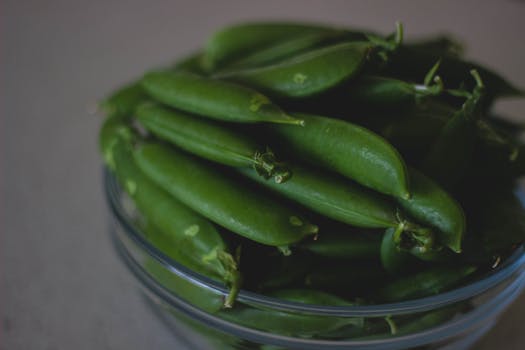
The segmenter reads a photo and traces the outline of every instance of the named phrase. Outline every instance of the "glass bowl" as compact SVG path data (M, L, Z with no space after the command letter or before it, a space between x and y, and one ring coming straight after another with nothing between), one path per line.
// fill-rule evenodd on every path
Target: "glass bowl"
M180 336L182 329L189 348L212 349L404 349L412 348L431 349L466 349L494 326L502 312L516 299L525 286L525 255L523 245L519 248L497 268L489 272L482 278L450 291L433 296L396 303L376 305L337 307L309 305L284 301L244 290L239 293L235 307L229 311L221 308L223 299L228 291L224 285L191 271L165 255L149 243L134 223L133 207L121 190L116 180L108 171L104 175L105 192L111 215L113 240L118 253L129 269L136 277L149 304L162 319Z

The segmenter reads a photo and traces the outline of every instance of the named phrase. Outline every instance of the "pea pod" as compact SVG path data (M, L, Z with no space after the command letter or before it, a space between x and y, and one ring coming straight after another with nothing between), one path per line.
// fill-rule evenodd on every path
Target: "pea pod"
M100 108L109 115L118 115L122 117L128 117L132 115L137 105L143 102L148 98L141 86L139 82L133 82L122 87L105 99L100 104Z
M459 42L454 38L447 36L440 35L442 36L431 37L411 42L406 42L406 47L410 50L412 50L434 55L436 57L449 57L460 58L464 52L464 48L461 42Z
M189 152L204 158L229 166L251 168L255 170L258 175L266 179L273 176L278 183L288 180L290 173L284 164L278 161L270 150L257 144L253 139L222 124L212 121L206 121L200 118L175 110L165 108L159 105L151 104L144 104L137 109L136 114L138 121L149 131L158 137L167 141Z
M219 313L224 306L223 296L214 290L206 289L190 280L180 276L166 269L167 268L157 261L150 258L144 264L144 268L147 274L166 289L180 297L190 304L195 306L207 312L214 313L214 314Z
M363 76L350 83L347 92L347 103L354 107L364 107L387 111L406 109L412 107L426 97L440 95L444 90L441 78L435 74L439 66L439 61L429 70L422 84L418 84L388 77L368 75Z
M353 226L371 228L396 227L399 223L395 206L383 197L338 175L311 167L306 167L298 164L294 164L289 166L293 175L288 181L278 184L267 181L246 170L240 170L243 174L275 192L297 202L313 211L333 219Z
M222 238L212 224L198 214L187 208L149 180L136 165L133 158L132 145L133 136L131 130L123 124L119 127L110 126L114 134L107 132L101 134L105 139L101 141L105 158L110 160L109 165L116 174L119 181L132 199L145 220L158 229L162 236L153 234L148 237L160 249L166 254L194 271L219 279L227 283L231 288L230 294L224 302L224 307L231 307L240 287L240 275L235 261Z
M145 91L154 99L169 106L188 112L197 114L206 117L230 122L247 123L263 122L280 123L301 125L302 121L288 115L275 105L265 96L249 88L231 83L204 77L184 71L154 71L146 74L142 80L142 85Z
M396 229L392 228L388 228L385 232L381 241L380 255L383 268L392 275L398 275L414 269L412 267L419 267L417 259L429 262L449 262L455 258L449 254L448 250L441 249L444 247L431 248L425 251L416 248L416 249L403 250L396 241Z
M373 45L368 42L354 42L333 45L310 51L279 62L275 64L258 68L233 71L217 74L217 78L225 79L240 82L277 96L292 97L305 97L319 93L337 85L359 73Z
M339 225L333 225L327 229L323 227L324 234L315 241L311 242L304 242L299 245L300 248L311 252L319 256L326 257L344 259L377 259L380 248L380 237L374 232L353 232L352 228L348 228L336 227Z
M242 236L265 245L276 246L285 246L299 241L309 235L317 233L318 228L304 220L301 215L269 196L259 192L241 181L206 162L159 144L151 143L144 143L138 147L135 153L135 158L139 166L151 179L186 205L212 221Z
M485 89L480 77L477 72L471 71L478 85L459 111L450 119L441 131L424 160L422 165L422 169L440 184L449 188L454 186L464 174L473 156L475 146L477 129L476 122L481 116L480 108Z
M346 297L350 296L355 297L361 297L370 300L371 296L370 291L378 287L388 277L383 270L380 265L372 261L360 262L355 262L346 265L344 260L334 260L327 263L319 264L312 269L304 278L304 285L310 288L317 290L325 291Z
M180 60L174 63L173 70L178 71L184 71L199 75L206 75L206 72L203 66L203 52L197 52L187 56Z
M473 69L479 72L483 79L487 88L487 103L494 98L509 96L523 96L523 90L515 87L502 77L490 70L477 64L457 58L416 49L400 46L395 53L390 56L387 74L405 79L412 80L417 79L421 76L439 59L441 59L441 75L448 85L458 87L463 85L467 89L474 88L475 85L468 81L466 73Z
M434 182L416 170L411 168L410 175L412 194L411 199L398 199L398 204L409 214L426 226L434 228L438 230L437 237L441 244L448 246L451 250L457 253L461 252L461 243L466 227L465 215L460 205L446 192ZM400 236L395 237L397 241ZM422 251L419 253L426 253Z
M304 128L294 128L282 125L278 126L272 126L271 130L276 133L284 149L313 164L339 173L365 186L382 193L402 198L410 198L410 193L406 165L396 149L380 136L360 126L344 121L318 116L303 114L293 114L298 118L305 120Z
M337 30L329 27L302 23L274 22L260 22L256 23L242 23L226 27L218 31L208 40L205 50L205 66L210 70L215 70L236 61L244 56L248 53L259 51L273 45L297 38L312 34L316 35L330 33Z
M326 333L348 325L362 329L363 323L363 318L324 317L322 316L294 313L290 313L282 311L267 310L251 308L236 308L222 313L222 317L228 320L253 328L278 334L298 336L312 336L316 335L321 336ZM327 293L305 289L294 289L290 290L280 290L269 294L269 296L282 299L292 302L315 305L344 306L356 305L343 299Z
M401 278L386 285L378 291L378 297L385 302L394 302L428 296L440 293L456 285L467 277L475 272L477 268L470 266L465 266L459 267L444 267L428 269L410 276Z
M356 33L334 30L328 31L324 31L299 35L288 40L280 41L272 45L248 54L229 64L227 68L220 71L221 72L239 69L246 69L260 67L270 65L291 57L319 47L331 44L338 41L347 41L366 40L366 36L361 33Z

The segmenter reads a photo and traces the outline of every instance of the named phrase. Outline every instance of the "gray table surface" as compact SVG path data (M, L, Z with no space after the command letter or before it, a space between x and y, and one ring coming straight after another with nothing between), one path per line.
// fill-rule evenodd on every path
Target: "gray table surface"
M403 20L409 39L436 32L456 33L468 46L468 55L496 69L520 86L525 86L525 3L518 1L267 1L57 1L8 1L0 3L1 154L0 261L0 349L185 349L177 340L145 307L135 290L135 281L118 260L109 242L107 214L101 188L101 162L97 150L97 130L102 119L90 113L99 99L116 86L141 75L146 69L167 63L197 48L215 28L233 21L267 18L317 20L338 24L372 28L385 32L392 30L395 20ZM525 299L524 294L505 314L498 325L477 345L476 349L518 349L524 341ZM524 116L525 102L509 100L496 105L497 110L518 119Z

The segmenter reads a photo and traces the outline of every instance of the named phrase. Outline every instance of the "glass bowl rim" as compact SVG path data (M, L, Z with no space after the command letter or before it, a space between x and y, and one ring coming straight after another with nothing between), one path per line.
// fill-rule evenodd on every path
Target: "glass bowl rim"
M453 304L479 295L501 284L525 266L525 247L521 244L505 261L492 271L488 272L484 278L478 279L466 285L436 295L399 302L370 305L342 306L331 306L304 304L278 299L242 289L236 299L240 303L287 312L296 312L327 316L352 317L395 315L423 312ZM120 198L122 191L115 177L105 166L103 176L105 197L111 212L118 221L127 237L149 255L168 269L173 273L190 281L195 284L224 296L228 295L228 289L224 284L213 280L189 269L167 256L149 243L139 229L132 222L122 205ZM520 190L522 196L524 192Z

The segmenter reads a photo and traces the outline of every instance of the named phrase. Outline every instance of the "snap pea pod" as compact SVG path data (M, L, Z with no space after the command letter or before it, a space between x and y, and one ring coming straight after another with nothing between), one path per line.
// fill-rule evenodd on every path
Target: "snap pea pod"
M268 196L208 163L162 145L153 143L143 143L135 150L135 158L140 168L153 180L159 185L189 207L216 223L230 230L235 233L262 244L273 246L285 246L299 241L306 237L317 233L318 228L303 219L300 214Z
M345 259L377 259L379 254L381 238L374 232L356 232L350 228L335 227L336 231L332 231L335 225L327 229L324 225L322 228L325 233L314 242L308 242L300 243L298 248L309 251L319 256L325 257Z
M319 93L335 86L358 74L373 47L370 42L353 42L333 45L310 51L272 65L257 68L225 72L216 74L215 77L243 83L276 96L287 97L305 97Z
M288 115L265 96L249 88L228 82L208 78L182 71L154 71L146 74L142 80L142 88L154 99L169 106L206 117L230 122L247 123L263 122L280 123L301 125L302 121Z
M152 224L161 232L162 236L151 235L147 237L170 257L195 271L225 282L231 288L230 293L224 302L225 307L232 306L240 287L240 274L238 270L236 261L230 253L225 242L212 224L205 219L176 200L148 179L136 165L133 157L132 144L134 137L132 131L123 124L119 127L115 127L108 122L104 127L110 127L114 133L106 132L100 135L106 139L102 140L104 158L111 160L108 164L115 173L119 181L130 196L144 219L151 225Z
M487 88L487 102L497 97L516 96L523 96L523 89L517 88L508 82L503 78L489 69L474 63L457 58L425 51L401 46L390 57L386 74L406 79L413 80L421 76L439 59L441 59L440 73L447 85L457 87L463 86L467 89L473 89L475 84L468 80L466 73L473 69L479 72L483 79Z
M464 48L462 43L451 37L442 35L440 36L432 37L428 38L420 39L416 41L407 42L406 46L409 50L413 50L422 52L433 55L437 57L444 57L442 56L460 58L464 52Z
M203 66L203 52L196 52L178 61L173 64L173 71L184 71L199 75L206 75L206 72Z
M480 77L476 71L471 71L477 82L477 86L459 111L454 114L441 131L422 163L422 169L440 184L448 188L453 187L465 173L472 158L475 146L477 129L476 123L481 117L481 111L480 109L485 89Z
M378 298L383 301L388 302L394 302L428 296L440 293L454 286L476 271L476 267L469 266L444 267L428 269L410 276L401 278L395 281L389 283L378 291Z
M289 179L291 174L285 165L277 160L272 151L259 145L251 138L238 131L233 130L220 123L203 119L175 110L165 108L159 105L150 103L141 105L136 111L137 120L149 131L158 137L172 143L186 151L215 162L230 166L250 168L256 171L257 175L266 179L273 177L278 184Z
M142 88L139 82L133 82L122 87L101 102L100 107L108 116L116 114L122 117L128 117L133 114L137 105L143 102L147 99L147 95Z
M440 95L444 89L440 76L435 75L439 66L439 61L429 70L422 84L418 84L384 76L365 75L351 82L347 91L347 103L355 108L364 106L369 108L389 111L407 109L412 107L426 97Z
M401 118L392 118L389 116L388 120L377 128L377 132L391 143L402 155L407 162L414 164L419 164L429 152L433 144L437 138L441 129L445 126L450 117L455 111L451 108L441 111L432 106L427 109L416 108Z
M281 142L284 149L310 163L323 167L341 174L365 186L382 193L402 198L410 198L410 193L406 165L396 149L380 136L360 126L340 120L318 116L303 114L293 114L298 118L305 120L304 128L293 128L282 125L270 127L279 139L275 142Z
M289 165L293 175L288 181L278 184L267 181L244 169L240 169L241 173L273 191L297 202L313 211L333 219L353 226L371 228L397 227L399 223L395 206L383 197L338 175L312 167L307 167L297 164Z
M366 40L366 36L361 33L355 33L344 31L339 31L335 30L329 31L323 31L316 33L310 33L299 35L288 40L283 41L279 41L275 44L250 53L229 64L225 69L219 70L222 72L230 70L254 68L273 64L293 56L318 47L335 43L335 42L348 41Z
M416 258L423 261L432 262L451 262L454 258L449 251L442 249L444 247L432 248L422 252L417 249L403 250L395 240L396 236L396 230L393 228L389 228L384 233L381 241L380 254L382 267L392 275L398 275L419 267L421 267Z
M210 70L214 70L220 68L238 60L248 53L259 51L276 44L307 35L329 33L340 30L334 28L306 23L270 22L258 22L254 23L242 23L229 26L217 31L208 41L205 48L205 66Z
M323 316L250 308L242 308L238 307L221 314L224 319L253 328L273 333L294 336L320 336L324 333L332 331L344 326L350 325L361 329L363 325L363 318L323 317ZM337 306L351 306L355 304L328 293L306 289L292 289L290 290L281 290L269 293L269 296L297 303L316 305Z
M463 210L456 200L435 183L421 173L414 169L410 169L410 176L412 195L411 199L398 199L397 202L407 213L425 225L437 229L437 238L441 244L448 246L451 250L457 253L461 253L461 243L466 227L466 222ZM395 238L396 242L400 239L402 233L398 233ZM419 251L419 253L424 253L427 251Z
M388 277L379 264L370 261L353 263L349 265L342 260L334 260L327 263L319 264L309 271L304 278L304 285L309 288L328 292L345 297L361 297L370 300L370 292L382 284Z

